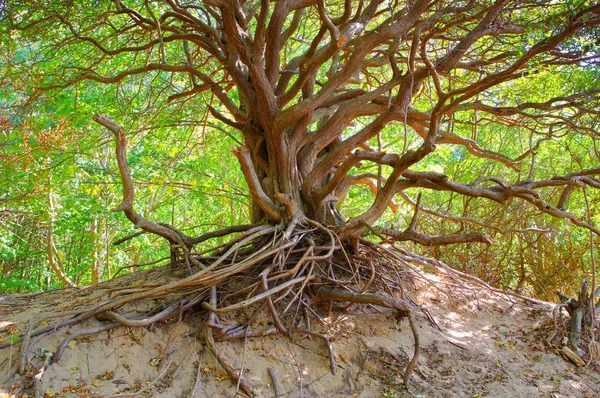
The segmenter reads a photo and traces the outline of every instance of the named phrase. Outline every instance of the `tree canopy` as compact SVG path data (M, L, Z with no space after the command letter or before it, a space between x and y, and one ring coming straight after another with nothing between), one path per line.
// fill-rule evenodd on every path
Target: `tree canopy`
M425 252L486 276L502 287L533 288L536 294L549 296L543 285L555 275L572 282L576 268L590 270L593 235L600 234L595 221L599 180L597 132L600 91L598 76L600 6L589 1L349 1L295 0L273 1L64 1L3 2L0 24L3 153L2 214L10 231L3 235L3 258L12 268L17 257L14 248L31 239L45 242L40 252L51 263L69 262L63 251L83 253L95 261L70 270L77 280L91 271L91 282L105 278L91 268L110 263L108 242L126 234L127 226L116 216L105 213L114 204L120 183L126 188L119 209L139 228L169 240L173 261L214 236L202 234L219 226L245 224L298 225L308 220L333 231L340 242L351 242L354 249L365 234L393 242L408 241L426 247ZM139 263L142 245L152 260L164 255L145 234L146 243L135 246L134 262ZM116 135L118 165L107 138L90 119L95 118ZM83 231L78 248L55 236ZM221 230L216 236L243 231L244 226ZM57 191L78 193L70 199L58 199ZM44 205L45 211L32 217L31 209ZM121 265L133 257L119 251ZM241 176L230 158L231 152L238 159ZM212 214L200 215L194 207L209 209ZM126 135L132 144L126 154Z

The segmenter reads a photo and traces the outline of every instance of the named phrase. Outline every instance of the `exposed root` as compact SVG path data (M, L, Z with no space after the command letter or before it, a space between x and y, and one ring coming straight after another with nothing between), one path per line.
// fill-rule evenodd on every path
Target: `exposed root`
M347 291L342 291L326 287L319 287L315 294L316 301L340 301L352 303L369 304L395 309L399 311L401 315L409 315L411 312L411 306L403 300L377 294L364 294Z
M278 331L276 327L272 327L263 329L253 329L249 328L237 328L232 331L225 332L218 336L219 340L225 341L229 341L246 338L246 337L251 338L261 337L277 333Z
M34 382L34 394L35 398L42 398L41 387L41 380L45 371L50 364L53 356L51 352L44 352L44 362L33 378Z
M333 231L313 221L306 220L288 225L271 226L263 225L240 228L241 234L226 244L199 252L190 251L179 259L179 269L187 272L188 263L192 273L173 282L140 285L109 290L110 300L98 303L90 302L87 307L48 316L47 319L60 318L55 325L32 324L28 331L19 337L23 345L20 370L24 371L27 363L29 340L84 321L93 317L106 323L94 328L72 334L60 344L48 365L58 360L71 340L84 335L90 335L118 327L142 327L173 320L180 320L185 313L206 311L207 322L202 323L207 348L239 388L250 397L254 394L252 387L244 375L229 364L221 354L216 341L256 338L277 333L286 336L297 334L319 338L325 342L331 370L334 375L337 368L331 336L321 330L329 322L320 313L333 310L333 302L342 303L341 309L358 303L393 309L402 317L408 317L415 342L414 354L405 372L404 383L408 388L411 374L417 365L419 356L419 336L414 324L414 310L422 310L408 295L404 288L418 281L436 286L439 291L449 295L452 290L468 288L466 281L486 287L492 292L501 293L482 282L453 270L442 263L405 252L399 249L360 239L358 252L344 245ZM434 266L455 279L450 290L444 290L419 271L419 265ZM254 313L267 306L271 324L261 328L252 328L251 321ZM148 299L160 301L161 305L150 310L133 310L132 303L148 303ZM224 325L218 322L218 316L227 315L234 319L242 319L238 325Z
M104 325L90 329L80 331L70 335L64 339L57 349L52 358L50 364L57 362L61 358L64 351L67 347L70 342L77 338L88 335L92 335L115 328L119 326L119 322L114 322Z
M191 398L194 398L200 396L199 392L198 392L203 381L202 372L202 367L198 361L198 365L195 383L193 389L192 388Z
M205 330L207 348L215 357L221 366L227 373L239 386L248 396L254 396L252 387L247 380L243 379L243 375L238 373L233 367L226 362L217 349L212 332L212 327L208 326ZM211 307L216 307L217 299L216 287L211 287L210 300ZM216 320L216 314L209 310L209 315L208 324L215 324Z
M329 337L326 335L304 329L291 329L288 333L295 333L306 334L311 336L320 338L325 341L328 352L328 356L331 370L333 375L335 375L337 371L337 366L333 349L333 346Z
M172 363L170 363L166 366L165 366L153 380L147 384L143 388L138 391L134 393L125 393L117 394L109 396L109 398L133 397L141 395L152 388L155 384L159 382L167 373Z
M414 340L414 350L413 357L410 361L406 368L404 375L403 382L404 387L408 389L410 385L410 380L412 373L418 362L420 351L420 346L419 335L415 325L412 313L409 313L408 317L409 319L410 327L413 334Z
M275 397L277 398L281 396L281 390L277 377L273 368L269 366L268 371L269 375L271 379L273 385L273 389L275 394Z
M24 375L26 371L28 362L28 355L30 344L31 335L33 328L34 321L30 321L28 325L27 331L23 339L21 346L21 361L19 367L19 371L18 371L20 375Z
M100 319L107 319L115 321L124 326L129 327L137 327L146 326L165 319L171 315L183 306L187 300L184 299L172 305L160 312L153 316L147 318L137 319L129 319L113 311L107 311L97 316Z

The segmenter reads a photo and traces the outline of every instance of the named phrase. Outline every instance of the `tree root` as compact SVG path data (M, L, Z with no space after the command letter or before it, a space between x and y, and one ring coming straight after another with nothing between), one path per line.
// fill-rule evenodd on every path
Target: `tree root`
M51 364L55 363L61 358L64 351L67 347L70 342L77 338L88 335L92 335L118 327L121 325L117 322L112 322L112 323L90 329L79 331L72 334L63 340L54 354L50 363Z
M411 306L402 300L377 294L364 294L338 290L327 287L319 287L315 293L315 301L340 301L352 303L366 304L370 304L398 310L403 315L409 315L411 312Z
M153 380L147 384L143 388L138 391L134 393L125 393L117 394L109 396L109 398L133 397L141 395L149 390L165 376L171 366L170 362L167 366L165 366Z
M281 396L281 390L277 377L273 368L269 366L268 371L269 375L271 379L273 385L273 389L275 394L275 397L277 398Z
M207 321L203 323L206 346L234 382L250 397L254 394L252 386L244 376L230 365L221 354L215 340L224 341L261 337L277 333L287 336L297 334L324 340L332 373L336 373L337 366L331 336L313 327L311 318L326 326L328 322L315 307L321 303L339 302L348 305L365 304L392 309L402 316L408 316L415 341L415 353L405 372L405 386L409 383L410 375L417 363L419 354L419 341L412 314L419 307L403 293L402 276L398 274L399 254L394 257L389 249L372 242L359 245L359 252L347 252L333 231L313 221L306 220L289 225L267 226L243 226L238 237L201 255L187 251L188 261L181 255L178 265L184 269L190 264L191 275L168 283L159 283L109 289L109 299L99 303L90 302L87 307L55 314L61 319L54 325L39 326L35 329L33 323L27 334L21 336L25 361L29 339L80 323L92 317L108 322L97 327L73 333L59 345L50 364L59 360L70 341L84 335L90 335L118 327L142 327L165 321L192 311L207 311ZM272 324L256 329L247 324L241 324L233 327L222 325L216 320L219 315L248 313L264 307L268 309ZM133 317L126 315L128 305L150 299L165 302L155 309ZM373 290L402 293L402 298L373 292ZM407 275L419 276L407 268Z
M418 362L420 351L420 346L419 335L416 327L414 323L413 314L409 312L408 317L409 321L411 330L413 334L414 340L414 350L413 357L410 361L406 368L404 375L403 382L404 387L408 389L410 385L410 380L412 373Z
M154 323L158 321L166 319L185 304L187 300L184 299L172 305L155 315L147 318L137 319L129 319L115 312L111 311L107 311L97 316L100 320L106 319L115 321L124 326L129 327L137 327L146 326Z
M337 366L333 349L333 346L329 337L329 336L308 330L304 329L290 329L288 333L297 333L304 334L320 338L325 341L328 352L328 356L331 370L333 375L335 375L337 371Z
M277 333L278 331L276 327L269 327L271 328L260 329L242 328L238 328L233 331L223 333L219 336L219 340L224 341L231 341L248 337L249 338L261 337Z
M44 362L33 378L34 382L34 394L35 398L42 398L41 389L41 380L45 371L50 364L53 356L51 352L44 352Z
M24 375L26 371L28 360L28 355L30 344L31 335L33 328L34 323L32 319L29 324L21 346L21 360L18 371L20 375Z
M233 380L237 383L244 393L251 397L254 396L253 388L247 380L243 379L243 375L238 373L232 366L228 364L220 354L216 347L216 344L213 336L211 324L215 324L216 320L216 316L215 312L211 311L209 313L208 326L205 330L206 344L208 349L215 357L221 366ZM216 287L212 286L210 293L210 305L214 308L217 304L217 298Z

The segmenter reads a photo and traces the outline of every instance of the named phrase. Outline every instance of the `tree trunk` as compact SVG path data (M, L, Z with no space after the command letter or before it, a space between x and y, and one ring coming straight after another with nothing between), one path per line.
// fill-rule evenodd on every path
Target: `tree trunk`
M46 255L51 268L59 279L67 286L75 287L76 286L65 273L64 270L63 257L56 247L54 240L53 228L54 218L54 204L52 196L52 190L50 186L48 197L48 201L50 217L49 225L47 231L47 236ZM51 180L48 185L51 186Z
M99 255L98 246L98 238L101 234L101 231L99 229L99 224L97 219L95 218L92 222L90 226L90 240L93 244L92 265L91 283L96 284L102 281L102 263Z

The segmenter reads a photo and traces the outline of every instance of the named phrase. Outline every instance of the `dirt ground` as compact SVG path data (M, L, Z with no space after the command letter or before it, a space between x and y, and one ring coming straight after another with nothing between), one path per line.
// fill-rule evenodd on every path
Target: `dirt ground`
M269 369L273 371L283 397L600 397L600 376L592 366L578 368L545 344L555 331L551 307L532 308L479 288L468 289L450 296L424 283L418 283L412 297L426 308L441 330L436 329L425 314L420 312L415 316L421 347L420 358L408 391L402 387L402 379L408 360L413 356L414 342L407 319L398 319L394 311L372 307L355 305L346 311L333 311L323 325L314 320L313 327L332 338L338 372L333 376L324 341L303 336L288 337L277 335L231 342L216 342L225 359L250 381L258 397L275 397L275 391ZM40 397L235 397L237 388L206 349L199 331L206 317L202 311L165 324L156 324L150 328L120 328L71 340L59 361L47 367L38 385ZM26 330L29 322L52 324L66 317L43 320L50 314L100 302L121 286L138 286L139 274L134 273L92 288L63 290L34 295L0 296L0 343L16 341L15 336ZM0 351L0 397L35 397L31 372L26 378L18 375L21 345L16 343ZM83 324L64 328L42 338L32 338L29 353L30 363L40 368L46 353L55 352L65 338L79 331L102 325L101 321L90 319ZM145 272L144 280L160 281L167 274L160 270ZM127 307L128 314L156 304L155 299ZM266 315L252 319L254 327L266 326L270 318ZM439 275L427 275L432 280L444 282ZM220 318L221 323L235 322L233 319Z

